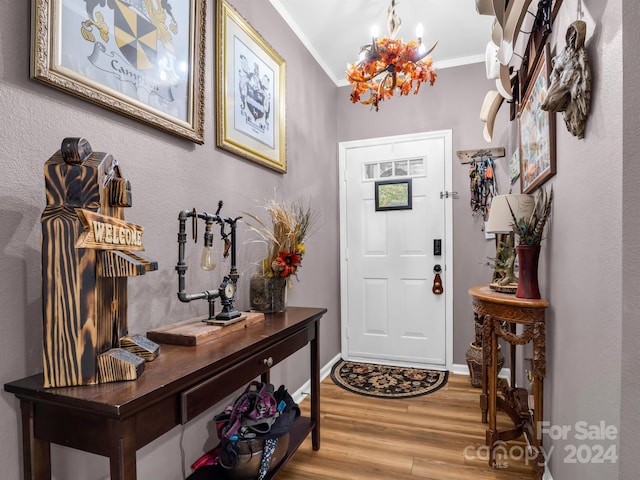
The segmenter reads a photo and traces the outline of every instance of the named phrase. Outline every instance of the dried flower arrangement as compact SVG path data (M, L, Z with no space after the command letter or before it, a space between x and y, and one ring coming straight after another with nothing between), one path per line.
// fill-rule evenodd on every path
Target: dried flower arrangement
M513 230L519 239L519 245L540 245L542 238L544 228L547 221L551 214L551 207L553 199L553 187L549 193L544 189L539 189L535 199L533 211L529 217L516 219L515 215L510 204L509 207L513 221Z
M318 218L317 213L312 211L310 206L305 206L299 201L290 204L272 199L265 202L263 207L270 218L270 225L251 213L242 212L255 223L245 222L250 230L258 234L259 240L266 245L267 253L260 263L258 275L274 278L276 277L290 279L291 276L296 276L306 250L304 243L310 234Z

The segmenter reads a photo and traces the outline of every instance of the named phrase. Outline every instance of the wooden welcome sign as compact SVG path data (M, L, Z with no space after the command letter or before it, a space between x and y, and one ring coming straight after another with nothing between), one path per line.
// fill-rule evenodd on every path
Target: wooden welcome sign
M76 244L76 248L118 249L137 250L144 250L142 242L143 227L87 210L81 209L77 209L76 213L81 222L84 229Z
M41 216L42 234L43 350L44 387L83 385L136 378L144 371L144 360L131 351L139 352L142 345L147 351L146 360L155 358L160 347L137 336L128 337L127 301L127 279L157 269L157 263L145 259L136 253L144 249L142 239L144 228L124 221L124 208L131 206L130 184L122 177L117 161L109 154L92 151L88 141L78 138L65 138L60 149L45 164L46 206Z

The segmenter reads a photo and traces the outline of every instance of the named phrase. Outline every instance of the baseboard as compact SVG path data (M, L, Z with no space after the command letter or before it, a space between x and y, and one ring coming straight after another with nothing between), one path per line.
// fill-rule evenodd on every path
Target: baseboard
M468 366L465 364L453 364L451 369L451 373L458 375L464 375L468 376L470 375ZM503 368L500 372L499 377L507 379L510 379L510 368Z
M292 397L296 403L299 403L305 398L309 395L311 384L309 379L299 388L292 394ZM332 368L335 363L341 358L341 354L337 354L336 356L321 368L320 373L320 380L321 382L329 376Z
M465 364L453 364L451 368L450 372L457 375L465 375L469 376L469 369L467 365Z

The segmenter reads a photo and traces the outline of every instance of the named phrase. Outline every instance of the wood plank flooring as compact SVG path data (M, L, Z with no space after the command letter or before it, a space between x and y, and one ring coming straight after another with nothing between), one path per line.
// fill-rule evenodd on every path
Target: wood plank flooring
M414 480L425 479L440 480L533 479L532 466L524 458L526 450L524 439L508 443L506 449L514 455L502 460L502 468L491 469L486 459L485 436L486 424L482 424L479 403L480 389L471 387L468 376L450 374L447 385L438 391L428 395L409 399L379 399L353 394L335 385L329 377L321 383L321 449L315 453L312 449L310 435L279 475L277 480L392 480ZM500 414L498 427L511 426L507 417ZM300 405L304 415L308 415L309 402L306 398Z

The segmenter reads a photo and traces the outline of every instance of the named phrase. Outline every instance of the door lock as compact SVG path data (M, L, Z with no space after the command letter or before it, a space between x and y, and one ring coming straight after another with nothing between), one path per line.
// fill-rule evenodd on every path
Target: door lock
M442 254L442 240L440 239L434 239L433 242L433 255L436 256L441 256Z

